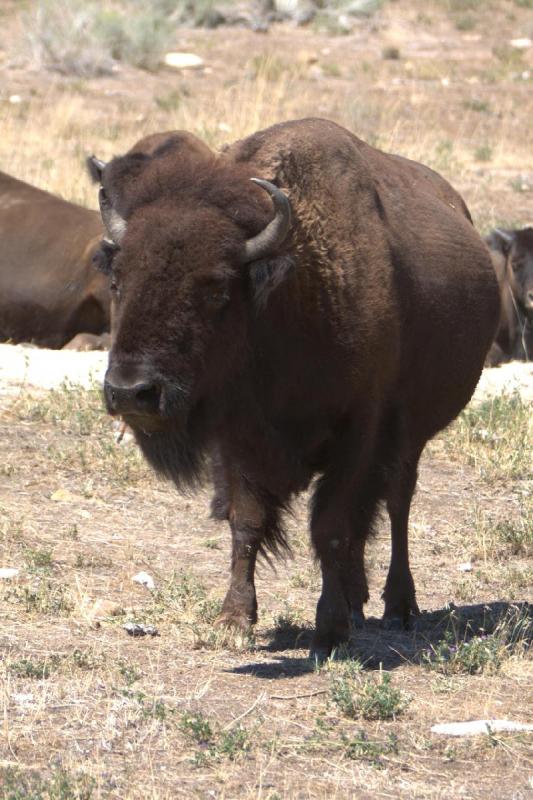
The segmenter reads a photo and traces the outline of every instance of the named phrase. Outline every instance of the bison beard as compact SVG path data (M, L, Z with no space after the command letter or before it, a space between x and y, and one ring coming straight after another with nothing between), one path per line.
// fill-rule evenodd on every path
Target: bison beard
M179 491L197 488L205 477L205 443L202 436L201 426L190 422L186 428L171 425L163 431L146 432L141 429L133 428L135 438L145 457L152 467L162 476L174 482Z
M207 454L212 460L215 493L212 515L228 521L232 532L231 580L219 622L246 628L258 619L254 572L258 553L285 547L281 516L293 497L312 483L311 540L322 570L322 592L317 607L313 653L321 659L364 622L363 607L369 596L364 563L365 545L380 505L385 503L391 522L392 553L384 591L386 626L406 625L418 609L408 555L408 519L421 454L427 441L452 421L471 398L496 328L499 308L498 290L487 249L472 227L470 215L460 196L437 174L417 163L377 151L330 121L311 119L280 124L235 143L217 157L182 135L178 145L146 156L142 163L128 155L100 167L107 220L121 219L119 249L111 267L118 294L117 328L106 379L110 393L124 399L111 413L123 413L129 406L138 443L150 464L183 490L203 479ZM179 380L190 389L181 399L190 411L166 401ZM152 416L143 424L143 402Z

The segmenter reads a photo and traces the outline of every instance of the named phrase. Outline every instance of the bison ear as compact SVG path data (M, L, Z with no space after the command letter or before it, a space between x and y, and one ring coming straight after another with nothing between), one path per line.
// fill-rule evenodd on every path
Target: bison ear
M491 232L491 246L505 255L508 255L514 240L514 232L496 228Z
M285 255L268 259L263 259L252 262L249 266L249 271L251 283L254 295L254 301L258 307L263 308L266 304L270 295L288 276L294 268L294 262L291 257Z
M91 178L94 183L102 183L102 175L104 170L107 164L96 157L97 156L91 155L86 160L86 164L89 174Z

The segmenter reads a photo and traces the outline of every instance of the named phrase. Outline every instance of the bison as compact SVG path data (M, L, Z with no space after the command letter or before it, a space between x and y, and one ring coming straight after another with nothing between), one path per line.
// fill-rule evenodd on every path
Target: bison
M94 269L94 260L98 260L100 244L104 231L99 213L74 204L0 172L0 340L29 341L51 348L61 348L76 337L74 343L86 348L107 343L104 336L110 327L110 306L108 278Z
M212 459L215 488L214 515L229 522L232 535L231 579L219 622L248 628L258 619L254 574L257 556L287 548L282 516L294 497L313 483L310 520L311 538L323 575L311 653L322 659L364 621L363 608L368 596L363 552L380 504L385 503L391 520L392 554L384 592L386 625L405 625L418 610L408 556L408 519L420 455L427 441L454 419L473 394L498 322L499 290L486 247L475 231L463 200L442 177L420 164L376 150L336 124L319 118L281 123L235 143L217 156L198 146L155 148L151 155L128 154L98 166L102 215L114 247L109 267L116 308L116 329L104 385L107 410L127 420L148 463L183 490L203 478L206 455Z
M500 322L495 339L487 358L487 363L492 366L514 359L529 361L533 361L533 227L529 226L522 229L514 230L494 229L485 239L490 251L501 292L501 313Z

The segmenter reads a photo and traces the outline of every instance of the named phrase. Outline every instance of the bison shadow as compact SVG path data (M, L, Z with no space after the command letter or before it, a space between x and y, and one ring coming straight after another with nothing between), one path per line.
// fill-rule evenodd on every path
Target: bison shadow
M442 641L448 632L452 632L456 641L468 642L474 637L485 635L489 636L507 620L521 620L520 639L529 647L533 640L533 605L525 601L516 603L495 601L490 603L459 606L451 604L439 610L422 612L413 622L409 630L386 630L381 627L381 621L373 617L368 618L364 627L355 633L349 643L335 655L340 659L358 659L366 670L384 669L392 670L406 663L420 664L428 653ZM313 631L312 627L291 625L270 630L265 634L268 641L257 648L264 653L277 653L275 662L259 662L235 667L232 672L242 674L251 674L258 678L273 679L296 677L316 671L316 663L305 655L292 657L284 654L289 650L310 649Z

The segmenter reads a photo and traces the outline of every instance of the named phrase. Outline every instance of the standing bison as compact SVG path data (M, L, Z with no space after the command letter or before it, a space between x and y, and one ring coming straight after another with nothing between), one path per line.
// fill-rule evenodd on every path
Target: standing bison
M489 246L501 293L501 311L500 322L495 339L486 361L493 366L513 359L533 361L533 226L515 230L507 230L495 229L484 239Z
M94 260L100 258L99 248L104 229L98 212L78 206L0 172L0 340L29 341L46 347L61 348L75 337L75 344L84 347L98 346L105 342L105 335L110 327L110 307L108 279L94 269Z
M313 651L320 658L349 636L350 624L360 625L368 595L363 552L380 502L386 503L392 525L392 557L384 592L386 624L404 623L418 610L408 556L408 519L420 455L427 441L452 421L472 396L497 325L499 309L498 288L487 249L474 230L463 200L440 176L422 165L377 151L331 121L309 119L278 124L234 144L219 156L195 147L155 149L150 156L125 155L99 167L101 212L113 242L111 285L116 301L116 331L104 387L108 411L127 420L147 460L181 489L201 479L206 454L213 459L216 491L214 514L229 521L232 533L231 583L223 605L220 622L248 627L258 618L254 574L257 554L286 546L281 516L293 498L315 479L311 513L311 539L322 569L322 591L317 607Z

